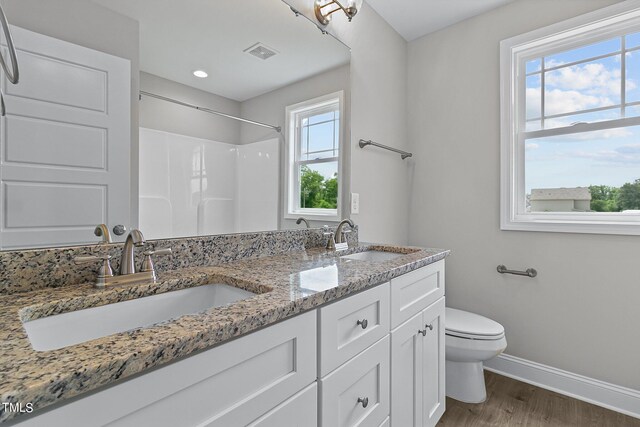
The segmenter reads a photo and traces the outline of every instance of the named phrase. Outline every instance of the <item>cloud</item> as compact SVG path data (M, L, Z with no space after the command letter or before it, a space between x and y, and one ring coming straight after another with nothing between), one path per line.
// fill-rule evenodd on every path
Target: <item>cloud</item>
M606 59L601 62L594 62L570 66L545 73L545 115L553 115L577 112L589 109L614 105L620 102L621 83L621 73L620 64L606 63ZM538 117L540 113L540 107L541 91L540 87L527 87L526 92L527 117ZM635 90L638 86L635 80L627 79L626 86L628 91ZM545 64L550 67L563 65L559 62L555 61Z
M539 144L531 142L527 142L525 146L526 151L532 151L537 149L541 146Z
M631 164L635 165L640 164L640 144L626 144L628 145L623 145L611 150L602 150L593 152L581 151L575 151L565 154L568 156L594 160L594 161L606 163L627 164Z

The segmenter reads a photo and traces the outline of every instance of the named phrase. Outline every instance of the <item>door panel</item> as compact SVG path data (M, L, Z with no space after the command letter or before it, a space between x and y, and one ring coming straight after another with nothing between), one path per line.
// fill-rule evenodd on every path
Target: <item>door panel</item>
M423 336L417 332L423 328L422 313L419 313L391 333L391 420L392 427L413 427L421 426L422 420L422 387L421 382L423 365L422 346Z
M445 299L443 297L422 312L423 326L426 330L426 334L422 342L423 363L422 378L423 426L428 427L435 426L445 410L445 324L444 320L445 306Z
M11 85L0 74L8 114L0 120L0 209L2 220L0 224L0 249L53 246L85 243L97 240L93 233L94 226L104 222L110 228L117 224L131 225L130 199L130 61L16 27L11 27L21 69L19 85Z

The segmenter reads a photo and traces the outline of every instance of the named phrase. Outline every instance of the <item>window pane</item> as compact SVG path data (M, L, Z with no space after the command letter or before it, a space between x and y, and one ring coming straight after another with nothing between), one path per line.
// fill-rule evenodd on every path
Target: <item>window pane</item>
M529 120L541 117L541 77L538 73L538 75L534 75L526 77L526 119Z
M636 105L634 106L626 107L625 112L625 116L628 117L635 117L640 116L640 105Z
M613 211L640 209L640 181L636 182L640 177L640 126L639 126L528 140L525 143L525 182L527 210L531 212Z
M526 62L526 72L527 74L535 72L540 71L541 67L541 59L539 58L537 59L531 60Z
M626 53L626 101L627 103L640 101L640 50Z
M633 33L635 34L630 34L625 37L625 45L626 49L628 49L640 46L640 33Z
M562 68L545 73L545 116L566 113L577 112L590 109L619 104L620 100L621 78L620 55L576 65Z
M541 120L531 120L526 122L526 126L525 131L527 132L534 131L542 129L542 125Z
M300 207L305 208L336 209L338 200L338 161L316 164L312 164L301 166L299 171L300 185Z
M334 119L334 113L335 112L331 111L326 113L316 115L309 117L309 124L315 124L321 122L329 121Z
M606 54L617 52L621 50L621 38L617 38L566 51L545 57L545 69L551 68L560 65L573 62L587 59Z
M332 120L331 122L318 124L309 126L309 138L308 151L303 149L303 155L306 151L308 155L308 159L313 159L314 157L312 153L335 149L336 153L331 155L330 157L337 156L337 146L334 147L334 123Z

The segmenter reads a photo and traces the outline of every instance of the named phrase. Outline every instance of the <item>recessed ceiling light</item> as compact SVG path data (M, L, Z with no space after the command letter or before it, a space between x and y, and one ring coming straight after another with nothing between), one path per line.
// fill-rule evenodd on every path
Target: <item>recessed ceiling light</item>
M208 77L208 73L202 70L197 70L193 72L193 75L200 78L204 78Z

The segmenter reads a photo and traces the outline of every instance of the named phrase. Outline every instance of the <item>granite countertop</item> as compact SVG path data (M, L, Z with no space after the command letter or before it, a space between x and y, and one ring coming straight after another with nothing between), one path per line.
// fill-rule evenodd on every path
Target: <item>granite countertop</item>
M0 297L0 373L0 402L31 404L36 411L47 406L92 390L215 345L391 279L405 273L445 258L450 252L445 250L362 244L346 252L330 253L321 247L255 259L240 260L211 267L196 267L160 273L159 283L116 287L100 290L88 284L33 291ZM256 293L255 297L151 326L116 334L60 349L40 352L33 350L21 322L52 315L210 283L225 283ZM396 259L380 262L342 259L338 256L373 249L404 253ZM7 411L0 404L0 423L21 414Z

